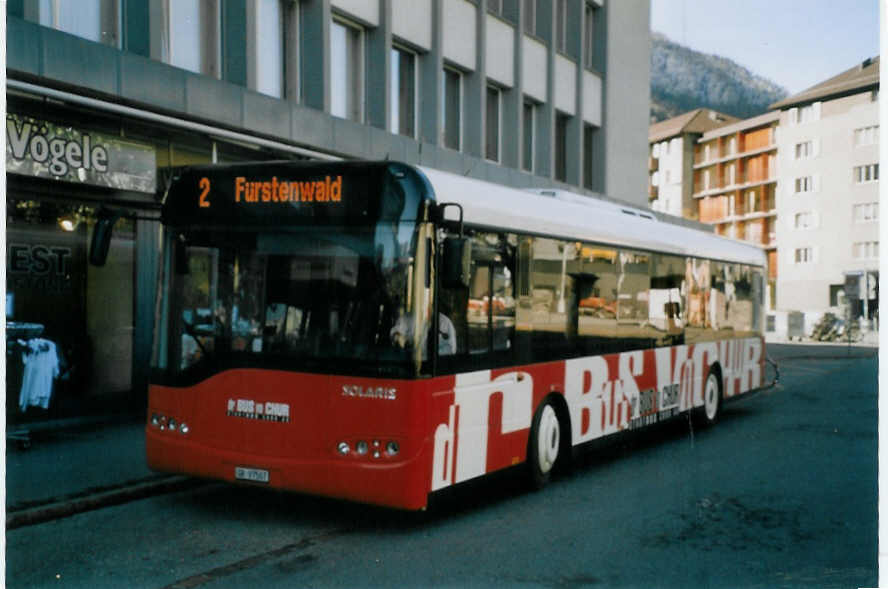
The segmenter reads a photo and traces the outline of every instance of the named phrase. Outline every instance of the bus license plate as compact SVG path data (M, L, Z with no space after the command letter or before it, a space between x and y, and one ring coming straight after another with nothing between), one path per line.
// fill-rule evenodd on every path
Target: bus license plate
M261 469L239 467L235 467L235 477L236 479L254 482L269 483L269 471Z

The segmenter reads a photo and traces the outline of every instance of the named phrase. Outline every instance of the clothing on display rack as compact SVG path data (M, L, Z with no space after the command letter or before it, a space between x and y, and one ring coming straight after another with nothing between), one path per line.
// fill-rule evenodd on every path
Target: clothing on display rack
M59 375L60 362L56 344L50 340L39 338L34 338L27 340L17 340L18 347L22 350L22 360L24 368L22 383L19 396L19 407L23 412L29 407L39 407L43 409L48 409L51 399L54 381Z

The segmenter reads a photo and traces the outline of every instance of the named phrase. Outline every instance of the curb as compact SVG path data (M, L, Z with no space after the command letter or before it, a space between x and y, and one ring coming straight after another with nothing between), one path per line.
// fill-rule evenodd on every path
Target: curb
M81 497L52 502L38 507L28 508L8 513L6 519L6 531L26 526L33 525L86 512L133 501L157 495L175 492L205 485L206 481L175 475L164 477L154 481L138 483L108 491L101 492Z

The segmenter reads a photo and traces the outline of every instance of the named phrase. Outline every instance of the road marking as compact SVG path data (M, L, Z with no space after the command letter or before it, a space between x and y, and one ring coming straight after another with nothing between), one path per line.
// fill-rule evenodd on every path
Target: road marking
M254 568L271 560L302 551L315 545L316 542L332 538L344 534L346 530L334 530L318 535L303 539L296 543L291 544L226 565L185 578L168 585L163 589L191 589L217 580L248 569Z

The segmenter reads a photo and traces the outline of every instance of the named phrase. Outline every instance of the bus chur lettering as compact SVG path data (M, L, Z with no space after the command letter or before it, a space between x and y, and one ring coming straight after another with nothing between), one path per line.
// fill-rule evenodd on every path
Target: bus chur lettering
M609 356L584 357L564 361L564 378L563 387L571 422L572 444L577 445L622 431L647 426L703 404L703 375L715 361L721 365L724 397L729 398L761 386L762 372L762 345L759 337L626 352ZM534 369L528 366L528 371L510 372L492 379L490 370L457 375L446 422L440 422L435 430L431 487L433 491L485 474L488 470L488 457L505 434L530 429L534 407ZM494 395L502 395L502 421L498 432L490 432L490 406ZM551 386L539 381L536 386Z
M260 402L250 399L228 399L226 416L264 421L288 423L290 420L290 408L289 404L274 402Z

